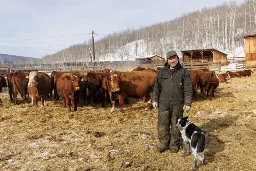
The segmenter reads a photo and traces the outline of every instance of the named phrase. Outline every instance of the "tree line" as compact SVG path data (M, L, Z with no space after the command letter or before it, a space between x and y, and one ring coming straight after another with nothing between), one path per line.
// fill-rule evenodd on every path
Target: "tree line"
M118 56L120 60L125 59L130 59L135 56L142 56L147 57L150 55L157 55L164 56L166 52L171 49L179 51L183 50L213 48L226 52L233 53L237 47L244 45L244 36L252 34L255 34L256 26L256 0L246 0L240 6L233 1L213 8L207 8L184 14L176 19L137 29L128 29L113 33L95 42L96 61L107 59L112 55ZM91 40L84 43L73 45L54 54L42 57L43 63L55 63L75 61L80 62L84 62L91 61ZM127 44L131 44L131 46L127 46Z

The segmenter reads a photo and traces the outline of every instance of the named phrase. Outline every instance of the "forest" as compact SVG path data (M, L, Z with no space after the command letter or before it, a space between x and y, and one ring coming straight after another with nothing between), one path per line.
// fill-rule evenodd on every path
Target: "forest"
M45 63L78 62L103 61L114 61L133 60L140 57L148 57L154 55L164 56L166 52L171 49L179 52L183 50L213 48L228 53L234 54L235 49L244 45L244 36L254 34L256 29L256 0L247 0L240 5L236 4L234 1L212 8L206 8L189 13L185 13L181 16L170 21L161 22L154 25L144 27L137 29L128 29L113 33L106 36L94 43L95 55L95 61L92 57L92 41L90 40L80 44L75 44L54 54L49 55L42 57L42 62Z

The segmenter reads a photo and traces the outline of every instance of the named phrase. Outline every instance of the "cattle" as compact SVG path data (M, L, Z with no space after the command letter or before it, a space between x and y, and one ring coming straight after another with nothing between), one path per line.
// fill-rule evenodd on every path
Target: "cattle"
M28 91L32 99L32 105L34 105L34 101L37 106L38 104L38 100L41 100L42 104L41 106L43 106L45 105L45 101L48 96L51 92L52 91L51 84L51 80L49 76L45 73L40 72L36 71L31 71L29 74Z
M65 73L61 75L57 82L56 87L58 95L63 98L63 106L68 108L69 113L71 110L71 106L72 104L73 111L77 111L77 104L79 96L79 89L80 91L79 82L79 77L77 74L73 73Z
M204 87L204 93L205 97L208 96L214 97L214 93L215 89L219 86L219 80L217 76L215 74L212 78L211 76L207 83Z
M200 86L200 77L197 70L188 70L188 71L190 74L192 82L193 92L193 96L196 97L197 95L197 91Z
M61 76L63 74L68 72L53 71L52 70L51 77L51 86L53 90L54 94L53 95L54 100L58 100L59 98L57 91L57 90L56 86L57 82Z
M96 72L90 71L87 76L88 76L88 83L89 97L89 101L90 105L95 106L96 95L100 90L102 83L102 78L101 74ZM104 106L104 105L105 104L101 105ZM102 100L104 101L103 98Z
M145 72L149 71L152 72L156 72L156 70L151 68L145 68L140 66L136 66L138 67L132 69L131 71L145 71L143 72L147 71Z
M111 112L113 112L115 107L115 101L117 97L119 101L119 104L121 107L121 112L123 112L123 107L125 98L130 97L138 98L144 100L144 103L150 95L150 94L153 90L154 84L155 84L156 74L155 72L142 72L138 71L128 72L116 72L116 71L110 73L109 77L104 78L104 84L102 85L106 85L111 101L112 105Z
M87 93L88 83L88 79L87 72L75 72L75 74L77 74L79 78L79 85L80 89L78 94L80 95L79 97L81 97L83 101L84 106L85 105L87 100ZM78 97L78 102L78 104L80 100Z
M0 78L0 92L2 92L2 88L5 87L7 87L7 85L5 77L1 75ZM0 97L0 105L2 105L2 101Z
M240 78L241 77L240 73L235 72L231 71L226 71L227 75L231 78L239 77Z
M28 92L27 88L29 75L29 72L19 71L14 71L13 73L9 73L7 76L8 86L10 99L12 102L13 100L15 104L18 104L17 97L18 94L20 94L23 99L27 102L28 102Z
M241 77L245 77L248 76L248 77L252 75L252 70L250 69L246 69L244 70L237 70L236 73L240 74Z
M2 89L3 87L7 87L7 83L5 77L1 75L0 76L0 92L2 92Z
M220 83L227 82L228 76L228 74L226 73L218 73L217 76L219 79L219 81Z
M211 96L213 97L214 95L214 90L218 87L219 83L219 79L214 71L207 71L209 72L205 72L204 76L203 74L202 82L203 90L204 98L210 95Z

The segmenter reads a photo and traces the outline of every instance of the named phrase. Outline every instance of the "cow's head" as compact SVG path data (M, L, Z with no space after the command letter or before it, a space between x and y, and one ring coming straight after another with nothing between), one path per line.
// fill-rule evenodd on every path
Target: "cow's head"
M109 91L113 92L117 92L120 91L120 77L117 72L110 72L107 85Z
M32 71L29 73L28 80L29 78L28 86L31 87L36 87L38 83L38 75L37 77L38 71Z
M75 91L79 91L80 90L79 81L80 83L80 78L77 74L71 73L70 75L70 79L72 83L73 89Z

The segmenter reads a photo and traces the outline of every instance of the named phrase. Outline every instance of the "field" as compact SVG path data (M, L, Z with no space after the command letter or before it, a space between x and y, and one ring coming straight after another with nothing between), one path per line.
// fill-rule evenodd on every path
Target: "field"
M110 106L101 109L100 105L95 108L90 106L79 107L77 112L68 113L66 109L62 108L62 100L55 104L53 100L47 101L47 106L43 107L36 107L26 103L23 103L20 96L18 97L21 104L18 105L10 104L7 89L0 94L3 104L0 108L0 170L20 171L35 170L45 171L52 170L95 170L99 171L104 170L171 170L175 171L192 170L193 164L193 158L191 155L184 158L180 157L183 151L181 149L176 155L167 151L161 154L156 151L156 146L158 143L156 127L157 123L157 110L146 111L143 102L132 99L130 99L130 104L125 107L125 112L122 114L117 106L115 113L110 113ZM226 83L221 83L217 89L213 99L202 100L201 98L193 102L191 111L184 115L189 115L189 119L194 123L202 128L207 134L206 150L205 151L206 165L200 165L198 170L211 171L215 171L219 170L228 171L256 170L256 73L250 77L232 78Z

